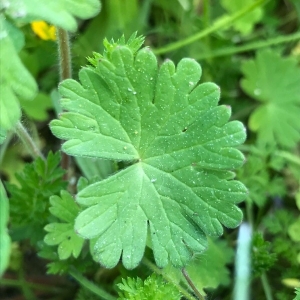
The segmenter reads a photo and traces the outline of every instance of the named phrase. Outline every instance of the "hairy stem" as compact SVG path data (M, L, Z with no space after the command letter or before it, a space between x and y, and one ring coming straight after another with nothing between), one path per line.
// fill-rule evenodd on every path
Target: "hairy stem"
M179 283L173 281L169 276L150 261L146 258L145 257L142 259L142 263L154 272L160 275L168 282L172 283L185 298L189 300L195 300L195 298L188 292L182 287L181 287Z
M185 268L184 268L181 270L184 277L189 285L192 289L199 300L204 300L204 296L202 295L201 294L189 276Z
M261 280L263 288L266 298L266 300L273 300L273 298L270 285L269 284L265 271L261 276Z
M109 300L116 300L117 298L111 295L104 290L102 288L90 281L86 278L79 272L74 268L70 268L72 269L69 272L69 273L73 278L79 282L79 284L92 292L98 296L102 299Z
M216 22L211 26L185 39L170 44L161 48L154 50L155 55L156 54L161 54L179 49L180 48L187 45L199 40L220 29L224 29L228 27L237 20L244 16L255 9L256 8L265 4L268 0L258 0L252 4L242 9L236 13L231 16L224 18L219 21Z
M65 30L57 27L57 38L58 46L59 62L60 78L60 82L64 80L72 77L71 57L70 46L70 41L68 32ZM61 165L63 169L68 170L70 166L70 158L66 153L62 152L62 156ZM68 172L67 171L66 176L68 176Z
M30 152L31 155L34 159L38 157L43 158L41 159L45 160L44 156L43 156L38 147L35 143L32 138L29 134L26 129L21 123L22 122L18 121L15 127L15 132L23 143L27 148Z
M60 81L62 81L68 78L71 78L72 76L71 60L70 45L69 35L67 31L63 29L57 27L57 33L58 49L59 59L60 77Z

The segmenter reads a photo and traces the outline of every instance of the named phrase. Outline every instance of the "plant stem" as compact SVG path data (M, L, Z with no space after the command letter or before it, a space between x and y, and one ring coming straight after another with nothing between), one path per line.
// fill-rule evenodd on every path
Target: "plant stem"
M69 35L67 31L63 29L57 27L57 33L58 49L59 59L60 77L60 81L62 81L68 78L71 78L72 76L71 60L70 45Z
M23 268L21 268L18 273L20 274L18 274L20 285L20 287L25 298L25 299L30 300L36 300L37 298L36 299L35 295L28 284L25 279Z
M74 268L71 268L71 270L69 272L70 275L80 283L80 285L86 288L98 296L102 299L109 300L116 300L116 297L113 296L108 293L97 285L90 281L86 278L79 272Z
M204 53L194 58L198 60L205 59L213 57L219 57L232 55L238 53L254 50L270 46L293 41L300 39L300 32L296 33L284 36L280 36L275 38L270 38L272 39L258 41L246 44L246 45L231 47L227 47L222 49L218 49L214 51L210 52Z
M56 288L52 286L40 284L28 282L26 282L26 285L30 288L35 289L33 290L50 291L60 291L61 289ZM0 285L14 287L21 287L25 283L19 280L2 278L0 280Z
M70 48L70 42L69 35L67 31L61 28L57 27L57 34L58 48L59 60L60 78L60 82L64 80L72 77L71 57ZM62 152L62 156L61 165L63 169L68 170L70 166L70 159L68 155L66 153ZM65 176L68 177L68 171Z
M176 282L164 273L163 270L160 269L150 261L146 258L144 257L141 262L154 272L160 275L168 282L172 283L185 298L189 300L195 300L195 298L182 287L181 288L180 284Z
M194 292L196 296L197 296L199 300L204 300L204 296L200 294L199 290L197 288L192 281L187 272L185 268L181 268L183 269L181 270L183 275L187 282Z
M268 282L268 281L265 271L261 276L261 280L264 291L266 298L266 300L273 300L273 298L270 286Z
M216 22L211 26L210 27L203 30L198 33L191 36L185 39L170 44L161 48L156 49L156 51L154 48L154 53L157 54L161 54L172 51L176 50L182 47L192 43L203 38L216 31L220 29L224 29L228 27L235 21L252 11L256 8L260 6L265 4L268 0L257 0L257 1L246 7L242 9L236 13L228 17L226 17Z
M38 147L35 143L32 138L27 131L20 121L18 121L15 127L15 132L23 143L28 149L29 150L31 155L34 159L38 157L43 158L41 159L45 160L44 156L43 156Z

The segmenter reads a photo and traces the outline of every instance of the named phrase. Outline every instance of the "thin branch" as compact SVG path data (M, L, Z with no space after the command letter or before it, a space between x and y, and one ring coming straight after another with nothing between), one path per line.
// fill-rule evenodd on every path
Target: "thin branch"
M43 155L40 151L38 147L35 143L32 138L29 134L26 129L21 123L22 122L18 121L15 127L15 132L23 143L27 148L30 152L31 155L34 159L38 157L42 158L44 161L45 159Z
M258 49L289 42L296 41L300 39L300 32L295 32L297 33L289 34L291 35L280 36L266 40L262 40L249 43L239 46L229 47L213 50L215 51L201 53L200 55L195 57L195 59L200 60L209 58L227 56Z
M228 27L237 20L241 18L258 7L264 5L269 0L259 0L240 10L236 13L230 16L216 22L211 26L187 38L170 44L161 48L155 49L154 48L154 53L157 54L161 54L173 51L178 49L182 47L197 41L221 29L224 29Z
M60 81L62 81L68 78L72 77L71 59L70 46L70 41L68 32L65 30L57 27L57 35L58 49L59 59L60 77Z
M80 283L80 285L84 287L92 292L98 296L102 299L109 300L116 300L116 297L113 296L108 293L100 287L91 281L90 281L86 278L79 272L74 268L70 268L72 269L68 273L76 280Z
M192 289L199 300L203 300L205 299L203 295L201 295L201 294L189 276L185 268L181 268L183 269L181 271L184 277L189 285Z
M264 292L267 300L273 300L273 298L271 288L270 286L265 272L261 275L261 280Z
M71 57L70 46L70 41L68 32L66 30L57 27L57 41L58 45L59 63L60 78L60 82L64 80L72 77ZM69 170L70 164L70 158L66 153L62 152L62 156L61 165L63 169L68 170ZM66 177L68 177L68 172L66 172Z

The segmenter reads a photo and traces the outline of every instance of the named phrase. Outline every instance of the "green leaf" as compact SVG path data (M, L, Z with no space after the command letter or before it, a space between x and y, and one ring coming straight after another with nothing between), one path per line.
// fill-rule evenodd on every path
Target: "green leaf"
M58 255L61 260L69 258L72 254L76 259L80 253L83 246L84 240L75 233L74 228L74 223L77 216L80 210L78 206L75 202L71 195L65 191L61 191L61 197L57 196L52 196L50 199L51 206L50 209L50 213L66 223L51 223L46 225L44 229L49 233L44 237L44 242L50 246L58 245Z
M300 216L294 223L289 226L288 232L292 240L296 242L300 242Z
M6 30L14 46L16 51L18 52L24 47L25 43L25 37L23 32L17 27L12 23L6 19L4 21L4 27Z
M245 62L242 67L245 78L241 81L241 85L244 91L253 98L261 102L261 105L250 115L249 126L252 131L258 132L258 138L261 143L271 144L275 142L282 147L294 148L300 140L300 124L299 120L300 110L300 95L299 90L300 74L300 70L295 59L291 57L287 58L280 57L279 55L269 50L265 50L257 53L255 60L250 60Z
M96 67L83 68L79 74L81 84L73 80L66 80L60 86L60 92L64 97L61 102L64 109L69 111L61 114L60 119L52 121L50 125L52 131L57 137L66 140L61 149L70 155L102 158L125 162L131 165L103 181L91 185L79 192L77 196L78 203L87 207L76 219L75 228L82 237L90 239L98 237L95 247L95 255L98 261L110 268L116 266L122 254L124 267L131 269L137 266L143 257L148 229L150 233L155 259L158 266L163 267L167 265L169 260L176 266L180 267L185 265L195 253L202 252L206 247L206 235L221 235L223 231L222 224L231 228L235 227L241 222L242 213L236 205L246 197L246 189L240 182L232 180L235 174L229 171L239 167L243 164L244 157L235 147L245 140L245 129L239 121L228 122L231 113L230 108L218 105L220 90L214 83L198 84L201 74L201 67L195 60L186 58L180 61L177 67L169 60L165 61L158 70L156 58L150 49L145 48L134 54L129 46L119 46L112 51L110 60L102 58Z
M22 108L28 117L29 116L31 119L39 121L44 121L48 119L48 115L47 110L53 107L51 99L47 94L42 93L38 93L36 97L31 101L23 101L21 98L20 101Z
M139 278L135 279L128 277L126 280L122 278L122 283L117 284L118 288L122 291L118 293L120 297L117 299L124 300L139 300L144 299L151 300L149 299L162 300L166 299L173 300L177 300L181 299L181 296L177 289L170 283L164 282L163 278L154 273L144 281Z
M16 177L19 183L19 186L9 183L6 184L10 197L10 202L11 206L10 213L11 222L13 229L23 226L25 226L28 234L22 238L30 238L33 243L43 238L44 234L43 227L49 222L48 219L50 215L48 210L49 206L49 197L56 194L66 187L66 182L62 179L64 172L60 167L60 154L49 152L46 162L40 158L37 158L33 163L25 165L24 169L21 173L17 173Z
M21 112L18 98L21 97L26 100L31 100L35 95L37 91L37 85L34 79L28 71L23 65L19 57L15 46L13 42L15 39L14 35L11 39L12 31L8 31L3 15L0 13L0 36L1 34L0 61L1 70L0 73L0 83L1 87L0 100L0 127L3 129L8 130L12 129L21 116Z
M262 7L259 7L248 13L246 15L239 19L234 21L233 25L234 29L240 32L241 34L246 35L252 32L254 25L260 21L262 19L263 15L263 11ZM254 0L245 0L241 1L239 0L222 0L221 3L224 8L231 14L233 14L250 5L254 3L256 1Z
M271 173L268 164L268 160L269 158L267 153L263 152L259 154L254 152L259 150L255 146L251 152L246 158L246 162L243 168L238 170L237 174L237 178L246 185L249 190L249 193L246 199L252 202L261 207L266 204L269 198L282 196L286 194L286 188L284 178L275 176L270 176Z
M233 251L224 241L218 240L214 240L210 238L208 240L208 248L204 253L196 255L192 261L187 265L186 270L190 278L196 287L202 295L206 295L204 289L209 288L216 289L221 283L224 287L230 283L230 273L226 265L232 262L233 255ZM182 274L181 270L177 269L170 265L168 265L164 270L164 272L167 276L172 278L175 282L179 282L180 280L186 284L186 281Z
M253 276L260 276L265 272L267 271L274 265L276 261L277 255L270 250L271 248L271 243L264 240L262 233L256 232L253 237L252 242L252 270Z
M11 240L9 235L8 232L7 224L9 219L9 202L3 185L1 181L0 179L0 246L1 244L0 251L0 276L1 278L8 265L10 256L11 246Z
M0 145L3 144L3 143L5 140L7 136L7 134L6 130L4 130L1 126L0 131Z
M10 0L9 5L6 9L6 14L10 15L13 18L17 18L21 21L27 23L36 20L43 20L69 31L76 31L77 27L77 23L75 17L82 19L87 19L92 17L99 13L101 6L99 0L53 0L49 1L45 0Z
M92 66L96 67L98 63L99 59L105 58L106 59L110 60L112 52L118 47L121 46L128 46L134 55L136 54L136 53L140 48L144 42L145 39L144 36L138 36L137 38L137 32L136 32L131 35L131 36L126 42L124 34L123 36L115 42L113 39L109 41L105 38L103 42L104 46L104 54L102 55L98 53L94 52L93 53L94 57L90 58L89 56L87 59L90 63Z
M296 288L295 291L296 297L292 300L300 300L300 288Z

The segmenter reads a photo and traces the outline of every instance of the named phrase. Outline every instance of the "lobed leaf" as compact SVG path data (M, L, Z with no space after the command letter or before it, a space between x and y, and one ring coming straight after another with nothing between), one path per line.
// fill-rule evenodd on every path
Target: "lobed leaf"
M58 245L58 255L61 260L68 259L72 254L76 259L80 253L83 246L84 240L75 233L74 228L74 221L80 210L69 193L65 191L61 191L61 197L57 196L52 196L50 199L51 206L49 210L50 210L51 214L59 218L61 220L66 222L64 223L51 223L46 225L44 229L48 232L43 241L48 245L52 246L54 245Z
M18 228L22 227L26 228L27 234L22 236L23 239L28 238L34 242L38 241L43 238L44 234L43 228L48 222L50 214L48 210L49 206L49 197L58 193L66 187L66 183L63 179L64 170L60 166L60 154L49 152L46 160L38 158L33 162L29 164L26 164L22 172L15 174L18 181L18 186L10 183L5 183L10 196L10 202L11 206L10 213L10 220L13 228Z
M300 90L299 86L300 78L300 70L295 59L291 58L285 58L280 56L276 53L269 50L265 50L257 53L255 60L249 60L243 64L242 69L245 77L241 82L242 89L251 97L261 102L257 109L250 115L249 125L250 129L258 133L258 140L262 143L270 144L275 143L283 147L292 148L300 141L300 124L299 120L300 110Z
M120 289L119 296L118 300L128 300L151 299L162 300L164 299L177 300L181 299L181 295L175 286L170 283L165 282L162 277L157 275L154 273L143 281L139 278L132 278L128 277L127 279L122 279L122 283L117 284L118 288Z
M163 267L167 265L169 260L177 267L183 267L195 253L201 252L207 247L206 235L219 235L223 233L222 224L231 228L235 227L241 222L242 214L236 204L245 199L246 189L240 182L232 180L235 174L228 171L242 166L244 156L234 148L245 140L246 135L243 125L238 121L228 122L231 113L230 108L218 105L220 93L219 88L213 83L198 84L201 74L201 66L192 59L182 59L176 67L171 61L167 60L158 68L156 57L147 47L135 53L127 44L113 49L108 58L101 57L96 67L83 68L79 73L80 83L73 80L66 80L60 86L60 92L64 97L61 103L66 112L62 113L59 120L52 121L50 125L52 131L57 137L66 140L61 149L70 155L101 158L127 162L131 165L110 177L87 187L79 192L77 196L78 203L87 207L76 219L75 229L83 238L96 239L94 250L94 257L105 266L111 268L117 264L121 256L124 266L129 269L137 266L141 260L145 249L147 234L149 232L157 265Z

